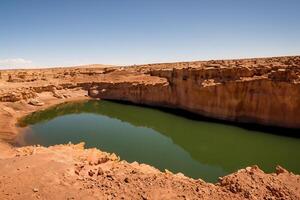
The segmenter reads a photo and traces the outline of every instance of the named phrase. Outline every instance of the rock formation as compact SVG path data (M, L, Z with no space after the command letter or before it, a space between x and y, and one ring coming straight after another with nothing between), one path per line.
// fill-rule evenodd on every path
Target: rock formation
M218 61L181 63L161 64L134 67L134 69L142 68L145 72L153 77L161 77L160 81L154 80L149 82L139 81L133 83L124 81L116 84L99 85L99 93L98 97L105 99L112 99L123 100L141 104L179 108L205 116L215 118L233 121L294 128L300 128L300 57L283 57L280 58Z

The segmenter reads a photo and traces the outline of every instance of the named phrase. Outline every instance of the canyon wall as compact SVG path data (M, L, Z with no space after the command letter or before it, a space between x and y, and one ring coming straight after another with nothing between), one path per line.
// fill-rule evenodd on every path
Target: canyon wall
M151 80L151 77L162 77L160 82L152 81L145 83L141 81L134 83L124 81L117 84L100 85L96 88L99 92L95 96L105 99L121 100L141 104L178 108L209 117L226 120L284 127L295 128L300 128L300 86L299 69L300 71L299 57L285 57L281 59L257 59L225 61L183 63L149 65L147 66L135 66L132 68L144 71L142 72L151 76L146 78Z

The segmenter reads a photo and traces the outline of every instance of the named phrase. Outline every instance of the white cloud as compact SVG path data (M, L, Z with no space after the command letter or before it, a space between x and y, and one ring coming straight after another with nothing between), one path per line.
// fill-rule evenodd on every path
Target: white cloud
M0 69L9 68L15 68L24 67L28 67L28 65L32 64L32 61L31 60L27 60L22 58L9 58L7 59L0 59Z

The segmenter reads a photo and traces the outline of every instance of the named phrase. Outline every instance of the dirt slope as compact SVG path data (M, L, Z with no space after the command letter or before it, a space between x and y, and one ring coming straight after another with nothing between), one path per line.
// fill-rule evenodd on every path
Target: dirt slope
M288 172L278 166L277 173L271 174L266 174L257 167L248 167L228 176L224 177L215 185L199 180L190 179L181 174L163 173L152 167L144 164L132 163L128 163L125 161L120 161L116 155L103 152L96 149L84 149L83 144L73 145L60 145L47 148L41 147L27 147L14 149L14 154L10 157L4 159L0 159L0 199L246 199L300 199L300 176Z

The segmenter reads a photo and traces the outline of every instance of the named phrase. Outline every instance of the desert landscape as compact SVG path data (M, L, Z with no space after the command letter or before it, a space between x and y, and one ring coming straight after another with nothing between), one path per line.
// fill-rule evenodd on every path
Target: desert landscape
M0 70L0 199L300 199L300 176L278 166L273 173L266 173L257 166L249 166L236 172L220 178L217 183L209 183L199 179L194 179L186 176L182 173L174 173L168 170L161 171L152 166L136 162L128 162L112 152L108 153L95 148L85 148L84 143L74 144L60 144L49 147L44 147L39 145L19 147L15 142L16 137L21 134L23 129L17 125L20 120L30 114L62 103L79 101L91 99L121 101L158 108L180 109L191 113L209 118L237 124L255 124L296 131L300 129L300 56L277 57L227 60L217 60L121 66L91 65L61 68Z

